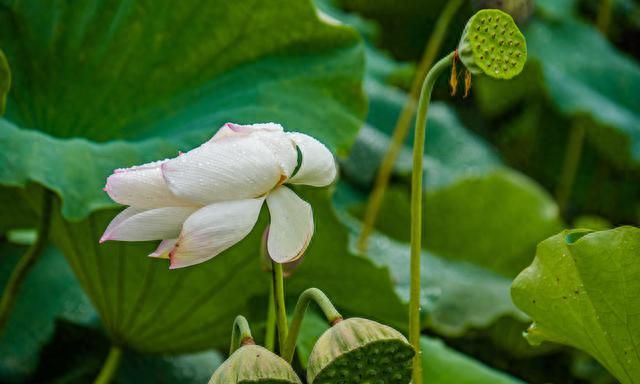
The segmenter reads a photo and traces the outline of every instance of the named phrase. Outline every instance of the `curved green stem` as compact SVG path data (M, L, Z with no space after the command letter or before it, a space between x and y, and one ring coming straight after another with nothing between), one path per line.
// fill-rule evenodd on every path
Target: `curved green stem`
M309 288L301 294L297 302L286 342L282 351L282 358L291 364L297 340L307 307L310 301L314 301L320 308L323 312L326 318L332 325L342 320L342 315L338 312L329 299L322 291L316 288Z
M38 234L36 240L22 256L13 270L3 291L0 301L0 336L5 327L14 304L20 287L23 281L39 256L42 252L47 242L49 234L52 210L53 194L46 190L43 193L42 209L38 229Z
M283 268L281 264L272 261L273 269L273 275L274 297L276 311L279 348L280 353L282 356L283 347L285 344L288 329L285 302Z
M373 188L368 201L363 223L363 227L358 239L357 246L360 253L366 253L368 239L374 228L379 210L396 161L409 130L424 77L432 65L441 47L452 19L466 0L450 0L440 15L433 32L428 41L416 72L407 101L404 105L395 126L388 149L384 156L376 177Z
M270 290L268 302L268 307L266 324L265 341L265 346L269 351L274 352L275 348L276 321L276 312L274 294L274 288L273 284L270 284Z
M422 227L422 210L423 162L426 132L427 115L432 91L436 80L452 63L455 56L455 51L438 61L428 73L422 86L417 112L413 153L411 201L411 247L410 270L411 276L410 287L409 320L409 339L416 352L413 362L413 384L422 384L422 352L420 346L420 336L421 332L420 321L420 295L421 283L420 279Z
M578 119L571 127L569 134L568 142L565 151L565 156L561 171L561 175L556 190L556 200L560 214L563 216L566 214L567 205L572 191L577 171L580 163L585 135L585 129L583 124Z
M120 347L116 346L111 346L108 356L104 363L100 372L96 378L93 384L107 384L111 382L115 376L117 372L121 359L122 351Z
M235 319L233 324L231 340L230 349L229 355L233 354L241 345L254 344L253 339L249 325L245 317L240 315L238 315Z

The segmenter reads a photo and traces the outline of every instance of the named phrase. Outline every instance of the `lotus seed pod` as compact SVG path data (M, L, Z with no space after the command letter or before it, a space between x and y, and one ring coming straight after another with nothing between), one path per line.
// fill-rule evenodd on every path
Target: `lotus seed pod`
M292 368L286 361L263 347L255 345L244 345L238 349L215 371L208 384L247 384L251 383L270 384L301 384L301 382Z
M478 11L468 22L463 32L458 48L459 59L472 74L485 74L491 77L501 79L509 79L519 74L524 67L527 57L527 50L525 38L509 15L499 10L492 9Z
M493 8L501 10L511 15L519 24L524 22L532 15L534 8L534 0L475 0L473 3L475 9L488 9Z
M337 323L324 333L316 343L310 355L307 372L308 383L313 384L345 383L343 384L374 383L405 384L410 382L412 371L412 358L414 354L414 350L403 335L392 328L370 320L359 318L350 318Z

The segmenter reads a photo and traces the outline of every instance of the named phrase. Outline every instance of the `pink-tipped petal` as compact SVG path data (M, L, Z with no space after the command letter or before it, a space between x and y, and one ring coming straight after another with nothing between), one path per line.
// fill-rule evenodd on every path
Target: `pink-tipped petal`
M177 237L173 239L166 239L161 241L155 251L149 254L149 257L165 259L169 259L169 253L174 247L177 241Z
M205 205L216 202L251 198L255 198L263 195L280 183L283 177L281 163L274 155L272 150L259 138L252 135L239 137L230 137L225 140L217 141L210 141L182 155L163 164L161 168L165 179L172 193L186 200L193 201Z
M311 206L299 197L287 187L281 186L269 194L266 199L271 218L267 243L267 247L270 257L275 261L279 263L288 263L297 260L303 255L311 240L314 230L314 226L312 210Z
M257 198L213 203L202 208L189 217L184 223L178 240L170 254L170 268L173 269L185 267L204 262L216 256L241 240L248 235L258 219L260 209L264 200L263 198Z
M195 207L168 207L145 210L137 208L129 207L114 218L105 231L99 242L103 242L108 240L129 241L146 241L153 240L168 239L177 237L185 220L199 208Z
M325 186L330 184L335 180L337 172L336 162L332 154L326 146L314 138L304 134L295 132L286 134L296 143L302 155L302 163L297 173L289 179L288 183L295 184L302 184L319 187Z
M140 208L157 208L165 206L187 206L195 204L179 198L172 194L163 178L160 166L164 161L156 162L124 169L115 170L113 174L107 179L107 184L104 189L113 200L121 204L133 206Z
M297 152L295 148L295 143L284 133L284 129L280 124L272 123L263 123L248 125L242 125L231 123L226 123L214 136L210 141L219 141L226 138L233 137L239 137L253 135L269 148L278 162L281 168L281 174L286 178L290 177L297 164Z

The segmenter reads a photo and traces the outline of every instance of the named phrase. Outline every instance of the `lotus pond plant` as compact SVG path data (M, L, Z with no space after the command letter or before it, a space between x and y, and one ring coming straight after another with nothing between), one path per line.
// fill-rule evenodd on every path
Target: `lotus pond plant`
M177 157L114 171L104 189L114 201L129 206L111 221L100 240L137 241L162 240L150 257L169 259L171 269L191 266L209 260L240 241L251 231L257 221L263 202L268 204L271 220L266 233L266 252L273 261L273 278L271 294L278 312L277 325L281 358L264 348L254 344L246 318L239 316L234 323L230 357L212 376L210 383L252 383L263 382L300 383L290 364L303 317L309 302L313 300L320 306L334 327L321 338L327 346L314 349L308 382L331 382L335 371L340 377L381 379L396 383L406 383L411 379L408 363L415 352L399 332L381 324L363 319L351 319L344 321L323 292L311 288L301 295L289 330L284 303L283 263L291 263L302 257L314 232L312 207L283 184L300 184L321 187L331 184L336 177L336 165L332 154L322 143L305 134L284 132L282 125L273 123L246 125L227 123L206 143ZM375 368L379 358L394 363L382 371ZM356 361L351 371L346 370L345 362ZM374 358L368 359L369 350Z
M290 363L307 303L313 299L319 304L332 326L318 341L311 354L307 375L309 383L349 382L422 383L422 359L420 345L420 259L422 228L422 175L426 120L431 92L438 76L452 65L452 95L457 87L456 61L465 67L465 96L471 86L471 76L483 74L498 79L509 79L521 72L527 57L525 38L509 15L499 10L481 10L468 21L457 49L438 61L427 74L422 85L417 112L413 158L411 213L411 274L409 326L410 343L396 330L366 319L343 319L323 293L315 289L306 290L301 296L289 329L284 301L283 264L299 259L307 248L314 230L312 208L284 184L302 184L319 187L330 185L336 177L336 166L332 154L322 143L305 134L285 132L281 125L273 123L246 125L227 123L206 143L174 158L117 170L108 178L105 190L114 201L129 206L110 222L100 241L114 240L131 241L162 240L150 257L168 258L172 269L189 266L209 260L245 238L256 224L262 205L266 200L271 218L266 238L267 253L273 261L272 296L276 308L280 355ZM211 378L215 383L235 377L237 382L259 382L262 372L248 380L238 372L249 369L280 374L280 367L272 370L258 367L279 366L283 363L258 347L250 347L259 351L240 348ZM233 328L246 328L241 317ZM283 380L271 376L268 380Z
M398 31L378 30L349 9L385 7L376 2L317 0L270 2L172 2L162 0L57 2L5 1L0 9L0 111L0 131L3 216L9 218L0 233L4 259L0 271L4 288L0 302L0 382L138 382L143 381L266 384L401 384L563 382L589 378L589 383L640 383L640 262L640 229L629 226L610 229L633 214L613 214L598 222L573 216L591 204L568 200L574 185L602 155L596 152L636 147L632 132L609 139L621 127L633 132L639 106L626 91L640 87L640 68L632 56L623 58L609 39L620 33L612 0L601 0L596 29L570 16L572 6L541 0L457 0L420 4L420 12L438 17L433 26L415 22L406 11L400 23L433 30L415 72L380 51ZM555 203L538 185L508 168L481 136L486 126L500 149L506 131L520 140L521 131L532 130L546 142L567 138L566 158L557 182L541 184L557 191ZM547 363L561 355L573 362L560 379L534 368L493 370L505 360L495 349ZM473 85L478 106L468 101L461 116L446 103L430 108L431 91L447 72L452 96L469 97ZM481 363L431 337L432 332L460 347L470 339L482 340ZM572 130L553 137L537 115L550 107ZM377 170L360 233L355 215ZM606 71L581 63L580 49L602 57ZM404 142L416 113L412 163ZM538 62L520 81L503 84L521 73L529 55ZM351 147L340 184L334 154L343 155ZM475 133L463 127L477 114L485 114L491 124L472 123ZM553 352L529 350L525 344L554 343ZM415 58L415 52L393 46L394 58ZM522 154L524 161L539 163L538 148ZM623 210L639 212L640 202L622 200ZM110 350L97 377L95 371L108 341ZM562 217L575 227L538 242L563 227ZM531 16L525 39L513 19L521 25ZM469 16L466 26L457 24L465 13L489 7ZM364 128L365 92L372 100ZM598 165L598 183L612 164ZM373 235L377 211L386 219ZM614 160L636 165L640 151L627 159ZM437 60L442 47L450 42L452 50ZM227 325L234 319L227 355ZM287 312L287 304L296 294L298 302ZM78 354L90 339L92 351ZM558 343L585 351L581 356ZM417 43L414 30L404 42ZM386 123L397 121L392 137ZM381 199L392 178L388 200ZM515 161L506 149L504 163ZM600 191L612 191L608 180ZM19 291L23 281L31 290Z
M521 72L526 61L527 53L525 39L510 15L496 9L486 9L478 12L470 18L466 25L457 48L436 63L427 74L422 85L416 116L411 187L411 257L410 264L411 274L410 291L409 340L417 352L413 362L413 384L422 383L422 358L420 348L420 306L422 234L423 164L428 110L432 91L438 77L453 65L450 82L454 93L457 86L457 73L455 66L458 60L466 67L465 80L465 95L470 91L472 75L484 75L498 79L510 79Z

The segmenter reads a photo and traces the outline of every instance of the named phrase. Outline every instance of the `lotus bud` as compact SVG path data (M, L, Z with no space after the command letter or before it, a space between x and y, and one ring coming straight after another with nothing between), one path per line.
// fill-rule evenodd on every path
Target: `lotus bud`
M286 384L301 384L300 380L288 362L263 347L256 345L253 339L246 319L242 316L238 316L234 323L232 336L230 357L217 369L209 380L209 384L243 384L258 383L267 384L271 383Z
M403 335L394 329L371 320L360 318L351 318L337 322L320 337L310 354L307 373L307 379L310 384L338 383L390 383L405 384L411 382L412 366L412 358L415 354L414 350Z
M210 379L209 384L230 384L237 383L241 384L258 383L266 384L270 383L293 384L301 384L301 382L292 368L287 362L267 349L257 345L243 345L232 354L216 371Z
M464 30L457 50L459 59L472 74L485 74L491 77L501 79L509 79L519 74L522 70L527 59L527 50L525 38L518 28L510 15L497 9L486 9L478 12L469 20Z

